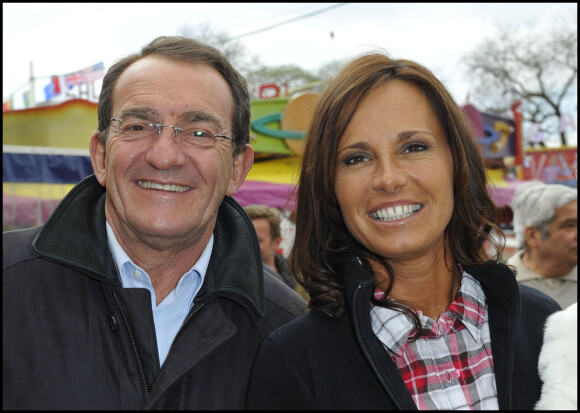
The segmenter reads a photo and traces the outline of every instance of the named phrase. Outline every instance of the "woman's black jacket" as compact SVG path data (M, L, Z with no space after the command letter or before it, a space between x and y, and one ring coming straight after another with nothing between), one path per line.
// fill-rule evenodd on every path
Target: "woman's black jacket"
M344 260L343 271L346 290L346 309L338 319L331 320L312 310L275 331L263 342L252 376L247 408L251 409L366 410L376 409L389 410L417 410L416 406L397 369L388 353L372 331L370 316L370 303L374 288L374 278L352 256ZM540 396L541 382L538 376L538 358L543 340L543 328L546 318L561 308L555 301L538 291L517 283L511 270L505 264L489 263L465 269L481 283L487 299L497 393L500 410L522 409L531 411Z

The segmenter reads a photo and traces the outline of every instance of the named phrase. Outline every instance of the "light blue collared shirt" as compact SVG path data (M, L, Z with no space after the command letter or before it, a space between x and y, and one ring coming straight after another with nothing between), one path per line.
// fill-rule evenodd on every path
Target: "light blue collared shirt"
M194 299L201 287L208 267L214 240L213 234L198 261L180 279L176 287L160 304L156 306L156 296L150 279L147 273L133 262L120 245L113 232L108 222L106 222L108 244L120 276L123 288L145 288L150 291L157 341L160 364L163 365L172 344L173 340L194 303Z

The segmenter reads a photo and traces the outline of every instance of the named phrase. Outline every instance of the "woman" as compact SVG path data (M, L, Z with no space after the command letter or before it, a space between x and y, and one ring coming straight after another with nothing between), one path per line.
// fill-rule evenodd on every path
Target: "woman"
M544 320L560 307L548 297L527 287L519 287L511 270L498 262L500 248L490 235L491 229L501 232L495 224L498 212L487 192L485 168L461 109L430 71L414 62L392 59L378 52L355 59L329 83L315 110L307 138L298 189L296 237L290 260L300 284L310 293L309 313L279 328L264 341L254 367L247 408L258 409L533 409L542 387L536 370ZM488 243L495 247L495 259L490 261L484 244Z

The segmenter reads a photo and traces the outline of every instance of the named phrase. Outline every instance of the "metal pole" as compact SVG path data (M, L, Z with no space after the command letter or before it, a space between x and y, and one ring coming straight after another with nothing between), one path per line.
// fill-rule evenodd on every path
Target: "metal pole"
M34 62L30 61L30 80L29 101L29 105L30 107L34 107L36 106L35 102L35 81L33 71L33 63Z

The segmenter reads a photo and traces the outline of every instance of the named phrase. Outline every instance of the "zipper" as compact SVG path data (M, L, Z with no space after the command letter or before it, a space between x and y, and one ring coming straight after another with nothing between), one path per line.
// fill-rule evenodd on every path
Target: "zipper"
M507 409L510 410L512 409L512 398L513 380L513 376L514 362L515 358L517 330L519 322L521 307L520 300L522 299L516 295L516 310L514 315L514 319L510 347L511 351L507 368L508 368L508 384L507 399L508 397L507 405ZM516 294L520 294L519 293L516 289ZM499 396L498 398L498 405L499 403ZM489 312L489 306L488 309Z
M206 303L202 303L189 314L184 321L173 339L171 344L166 354L166 360L168 356L168 355L174 344L176 340L176 339L185 326L189 321L205 304Z
M130 338L131 343L137 362L139 368L139 372L141 377L143 389L145 394L145 400L147 400L149 396L149 391L143 367L139 353L136 344L135 338L129 325L127 316L122 307L119 301L115 292L113 292L113 296L122 316Z
M359 292L362 287L361 283L359 282L353 296L353 311L352 309L353 316L354 328L356 335L357 339L362 350L370 364L372 369L379 380L381 384L391 399L395 404L399 410L403 410L403 409L399 402L393 395L391 391L386 384L383 379L378 370L367 349L364 345L359 332L358 319L357 321L356 309L357 297Z

